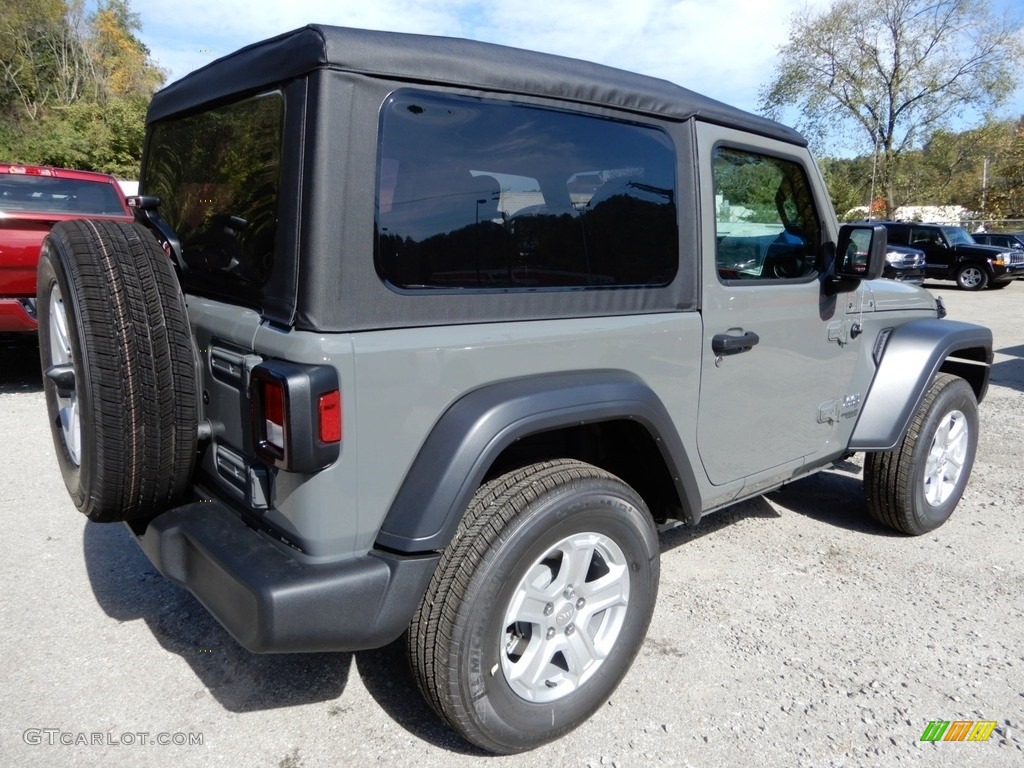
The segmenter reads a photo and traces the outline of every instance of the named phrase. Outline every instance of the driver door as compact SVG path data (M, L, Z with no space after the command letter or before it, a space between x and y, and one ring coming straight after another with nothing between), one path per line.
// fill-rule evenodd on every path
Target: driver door
M840 397L853 372L852 355L843 353L841 340L849 338L845 299L824 295L822 277L824 243L835 238L821 213L827 200L817 175L808 172L809 155L802 150L715 126L698 124L703 235L703 343L698 431L699 452L708 477L715 486L744 481L744 490L794 473L810 461L836 451L834 424L825 416L828 404Z

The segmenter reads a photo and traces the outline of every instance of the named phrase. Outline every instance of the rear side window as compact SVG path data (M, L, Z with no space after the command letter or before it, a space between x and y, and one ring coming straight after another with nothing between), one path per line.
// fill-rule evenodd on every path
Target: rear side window
M272 92L197 114L156 124L151 128L142 185L145 194L161 198L160 213L181 240L183 257L189 268L184 277L185 289L237 296L256 295L272 272L276 239L284 105L281 93Z
M657 128L597 117L490 100L408 90L394 93L382 108L376 219L376 265L379 276L393 288L413 290L524 290L663 286L673 281L678 265L678 236L676 218L675 153L669 136Z

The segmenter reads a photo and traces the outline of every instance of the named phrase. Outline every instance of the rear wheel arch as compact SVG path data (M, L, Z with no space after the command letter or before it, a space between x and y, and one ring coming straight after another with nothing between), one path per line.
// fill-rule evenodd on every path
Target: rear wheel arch
M564 458L581 459L620 476L629 484L635 483L649 505L651 499L662 499L655 505L681 507L688 522L697 522L701 508L696 479L674 423L657 395L637 376L623 371L587 371L544 375L496 383L468 393L450 407L438 420L411 466L377 535L376 546L410 553L445 549L477 489L494 476L537 461ZM648 458L657 458L660 470L651 481L622 460L623 452L612 450L610 462L588 452L554 450L551 446L589 436L597 436L599 445L607 447L623 435Z

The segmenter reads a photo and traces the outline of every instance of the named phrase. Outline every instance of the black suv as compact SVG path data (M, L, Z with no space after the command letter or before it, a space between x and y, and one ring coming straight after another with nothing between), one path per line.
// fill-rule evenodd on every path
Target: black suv
M1024 232L1016 233L977 233L972 235L973 239L978 243L987 245L1020 250L1024 250Z
M924 251L926 255L926 278L931 279L955 280L959 288L966 290L980 290L986 287L1003 288L1019 276L1024 276L1024 252L1012 249L978 244L966 230L959 226L920 223L878 222L886 227L890 244L909 245Z

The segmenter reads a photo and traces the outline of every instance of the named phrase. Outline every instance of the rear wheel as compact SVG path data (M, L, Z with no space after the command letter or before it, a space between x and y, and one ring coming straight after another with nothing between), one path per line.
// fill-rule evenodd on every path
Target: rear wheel
M893 529L912 535L920 535L936 529L949 518L960 499L968 481L975 457L978 435L977 403L972 388L960 377L940 373L933 382L920 406L900 447L892 452L866 454L864 481L869 510L874 518Z
M970 290L975 291L984 289L988 282L988 276L983 268L973 265L966 265L959 268L956 274L956 281L959 288L965 290Z
M106 221L77 220L57 224L43 243L38 269L39 339L46 401L56 453L65 484L76 506L93 521L106 522L141 518L161 512L188 488L196 450L197 402L195 354L183 299L174 271L156 240L140 225Z
M422 691L435 710L469 741L493 753L512 753L530 749L561 736L579 725L606 701L626 673L646 633L656 598L659 568L657 536L649 513L639 496L619 479L591 465L564 460L532 465L492 481L478 490L453 542L445 552L409 631L410 661Z

